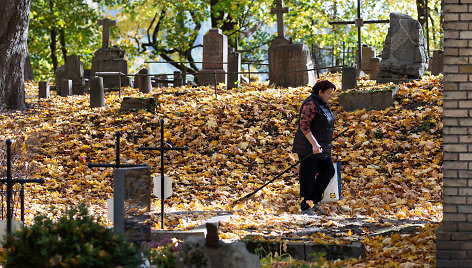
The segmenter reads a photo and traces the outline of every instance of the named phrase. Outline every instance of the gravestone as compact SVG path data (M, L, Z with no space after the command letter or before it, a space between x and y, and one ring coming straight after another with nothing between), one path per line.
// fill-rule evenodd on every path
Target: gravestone
M123 232L127 234L129 239L134 242L151 241L150 209L151 199L151 172L150 167L145 166L143 167L119 168L114 170L114 200L113 207L114 227L116 232Z
M90 79L90 107L92 108L101 107L105 105L104 89L103 84L103 78L101 77L95 77Z
M365 72L366 73L370 74L372 70L371 62L370 59L374 57L375 57L375 51L373 48L366 46L362 46L362 57L363 61L362 62L362 66L361 70ZM356 50L356 66L359 66L359 50Z
M110 35L110 27L115 26L117 21L106 19L97 21L99 25L103 25L102 42L102 47L97 50L92 58L92 68L91 73L94 77L96 72L122 72L125 76L121 77L121 86L127 87L132 85L131 77L126 76L129 74L128 69L127 61L125 59L125 51L118 46L114 46L110 47L110 43L109 39ZM103 80L104 88L120 88L120 81L116 76L112 76L106 77L105 75Z
M158 81L155 84L156 87L167 87L168 85L168 81L167 83L168 78L167 74L158 74L160 75L156 75L155 78Z
M433 50L433 56L431 60L431 71L432 75L437 75L441 73L443 73L443 68L444 62L443 64L444 51L439 50L435 50L434 52Z
M68 55L65 61L63 78L68 79L72 81L72 93L76 95L85 94L85 82L84 75L83 64L80 59L80 56L76 55Z
M272 14L277 14L277 29L278 33L277 37L273 39L268 53L269 55L269 77L270 83L276 86L291 87L305 86L308 84L314 84L315 80L313 65L308 46L304 44L292 44L291 40L284 37L284 30L283 13L288 13L288 8L283 6L283 0L276 0L276 7L271 9Z
M60 87L60 91L59 95L62 97L65 97L72 96L72 80L71 80L64 78L61 80Z
M344 91L350 89L356 88L357 84L357 78L356 67L344 66L343 65L342 72L342 91Z
M152 87L151 76L149 76L149 69L145 68L142 68L138 73L137 78L139 91L143 93L148 93L152 92Z
M227 88L229 89L236 88L238 87L241 80L241 74L238 72L241 72L241 54L237 52L236 52L234 48L231 48L229 53L228 54L228 79Z
M350 112L356 110L362 109L371 110L382 110L392 106L394 102L396 94L398 93L399 87L397 86L392 86L383 90L371 91L351 91L345 92L340 94L338 98L339 104L346 112Z
M182 72L180 71L174 71L174 75L173 86L175 87L179 87L183 86L183 79Z
M261 266L260 261L258 256L249 252L244 243L239 241L227 244L219 240L218 229L216 225L207 223L207 236L204 238L194 236L188 237L182 245L176 260L176 268L188 268L192 267L207 268L218 268L222 267L229 268L238 268L242 267L247 268L258 268Z
M420 23L412 18L411 16L398 13L390 13L390 27L387 35L385 39L382 55L382 59L380 63L380 71L377 78L377 82L385 83L386 82L400 82L415 79L420 79L428 68L429 58L427 51L425 39L423 33L423 29Z
M50 96L50 89L49 82L47 81L39 81L38 84L38 88L39 88L38 92L38 96L40 99L43 98L49 98Z
M62 65L55 70L55 89L58 95L60 95L61 90L61 82L64 77L65 69L66 68Z
M381 58L379 57L372 57L374 58L370 58L370 67L371 65L370 78L372 80L376 80L379 72L380 72L380 66Z
M228 43L227 36L222 33L222 30L218 29L211 29L203 36L203 64L201 69L198 75L198 81L199 85L214 85L216 81L216 83L227 83L227 75L226 73L228 69L227 63L228 59Z

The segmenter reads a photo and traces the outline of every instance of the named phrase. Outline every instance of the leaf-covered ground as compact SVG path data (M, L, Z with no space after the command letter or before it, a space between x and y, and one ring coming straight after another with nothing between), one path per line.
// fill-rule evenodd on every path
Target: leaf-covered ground
M38 213L46 213L51 206L62 208L85 201L96 215L105 218L107 209L106 199L112 197L112 169L89 169L87 163L113 163L115 156L115 131L122 131L121 156L129 163L146 163L152 167L155 174L159 173L160 152L137 152L137 146L159 146L160 138L159 119L165 119L165 141L176 147L189 146L189 151L166 153L166 174L174 178L174 193L166 201L165 212L192 211L196 213L180 214L176 213L166 216L166 229L190 230L215 214L210 211L235 211L230 220L221 223L220 238L229 240L239 239L247 235L291 236L302 226L311 224L310 219L299 217L297 169L290 172L265 188L248 201L238 204L232 202L255 189L298 160L290 151L300 104L310 93L310 87L290 88L276 88L261 84L252 84L233 90L219 89L217 99L213 87L155 88L154 96L159 98L160 106L156 114L142 111L119 113L120 100L117 92L106 92L106 107L90 109L88 95L65 98L54 95L49 100L26 99L31 108L23 112L0 112L1 140L15 138L15 172L34 177L48 178L45 184L27 186L27 222L31 223L33 216ZM432 222L422 228L419 234L405 235L395 234L388 237L348 233L344 236L335 237L316 235L311 237L315 242L332 243L345 243L355 240L363 242L367 249L367 257L359 260L351 259L334 264L346 266L386 266L418 267L435 265L435 233L442 218L442 77L427 76L421 81L402 84L394 106L381 111L364 111L345 112L338 104L339 89L334 94L331 105L336 118L336 133L351 126L352 130L334 142L333 160L342 164L342 202L323 205L331 218L315 223L328 229L336 225L335 217L366 217L375 223L387 219L410 219ZM160 200L155 198L152 205L154 229L160 228ZM123 92L124 96L148 96L127 87ZM359 81L366 87L381 89L391 85L377 85L370 81ZM27 84L27 95L37 96L37 84ZM341 88L339 74L326 77ZM0 147L3 159L4 143Z

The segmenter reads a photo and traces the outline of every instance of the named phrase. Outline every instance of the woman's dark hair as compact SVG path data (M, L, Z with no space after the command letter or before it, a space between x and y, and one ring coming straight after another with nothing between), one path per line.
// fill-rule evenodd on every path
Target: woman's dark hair
M319 95L320 90L321 91L323 92L331 88L334 90L336 89L336 86L332 83L326 80L320 80L316 82L312 89L312 93Z

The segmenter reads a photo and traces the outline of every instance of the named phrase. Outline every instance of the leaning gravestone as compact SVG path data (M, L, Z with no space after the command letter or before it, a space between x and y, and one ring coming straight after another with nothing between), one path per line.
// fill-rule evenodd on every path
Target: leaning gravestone
M150 211L151 197L151 171L149 166L142 167L120 168L114 170L114 193L113 206L114 210L113 214L115 231L127 233L129 239L134 242L151 241Z
M107 19L97 21L99 25L103 25L102 42L102 47L95 52L92 61L92 68L91 72L93 77L96 72L119 72L126 76L121 77L121 86L119 78L115 76L104 77L104 88L118 88L123 85L124 87L132 85L131 78L127 76L129 74L128 69L127 61L125 59L125 51L117 46L110 47L110 27L116 26L116 21Z
M278 33L276 38L271 42L271 46L269 50L269 77L270 83L276 86L291 87L305 86L308 84L314 84L315 80L314 72L309 49L307 45L303 44L292 44L290 40L285 38L284 33L283 13L288 13L288 8L283 6L283 0L276 0L276 7L271 10L273 14L277 14L277 29Z
M429 59L423 33L423 29L420 23L412 18L411 16L398 13L390 13L390 27L384 43L382 55L382 59L380 63L380 71L377 77L377 82L385 83L386 82L401 82L416 79L420 79L424 74L428 67Z
M216 81L216 83L227 83L227 74L228 66L227 68L228 54L228 43L227 36L222 33L222 30L218 29L212 29L204 35L203 40L203 63L202 68L199 72L198 77L198 81L199 85L214 85Z

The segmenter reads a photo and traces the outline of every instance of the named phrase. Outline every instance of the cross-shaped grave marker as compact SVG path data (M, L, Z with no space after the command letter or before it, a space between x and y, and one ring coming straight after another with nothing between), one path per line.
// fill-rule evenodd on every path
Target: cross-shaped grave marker
M353 24L357 27L358 33L358 41L359 61L359 65L358 67L359 71L362 71L362 61L363 63L362 54L362 46L361 29L364 24L384 23L388 23L391 21L387 20L372 20L364 21L361 17L361 4L360 0L357 0L357 17L358 18L353 21L339 21L329 22L329 24L333 25L337 25L341 24L342 25Z
M119 168L130 167L147 166L144 164L121 164L120 153L120 144L121 132L117 131L115 134L116 138L116 150L115 148L116 155L115 160L115 164L98 164L88 163L88 167L90 168L97 167L106 167Z
M44 183L44 178L36 179L23 179L20 175L18 179L12 179L11 153L11 146L13 142L11 139L7 139L6 142L7 149L6 152L7 160L6 158L7 164L7 168L6 179L0 179L0 183L7 183L7 190L6 194L7 202L7 233L10 233L12 228L12 217L13 219L12 203L13 185L16 183L20 183L22 186L22 192L25 191L23 187L24 183ZM24 221L24 194L21 194L21 220Z
M277 7L272 8L271 11L272 14L276 14L277 16L277 31L278 37L284 38L284 22L283 15L284 13L288 13L289 11L288 7L283 7L283 0L275 0L276 6Z
M103 26L102 35L102 48L108 48L110 44L110 29L112 26L116 26L116 20L111 20L107 18L103 19L98 20L98 25L102 25Z
M176 150L176 151L189 150L189 147L172 147L168 142L167 144L164 140L164 119L160 119L161 138L160 147L138 147L137 149L138 151L143 150L159 150L161 154L161 166L160 170L161 178L161 229L164 229L164 195L165 197L164 188L164 179L164 155L165 151L169 151ZM165 147L166 144L169 147Z

